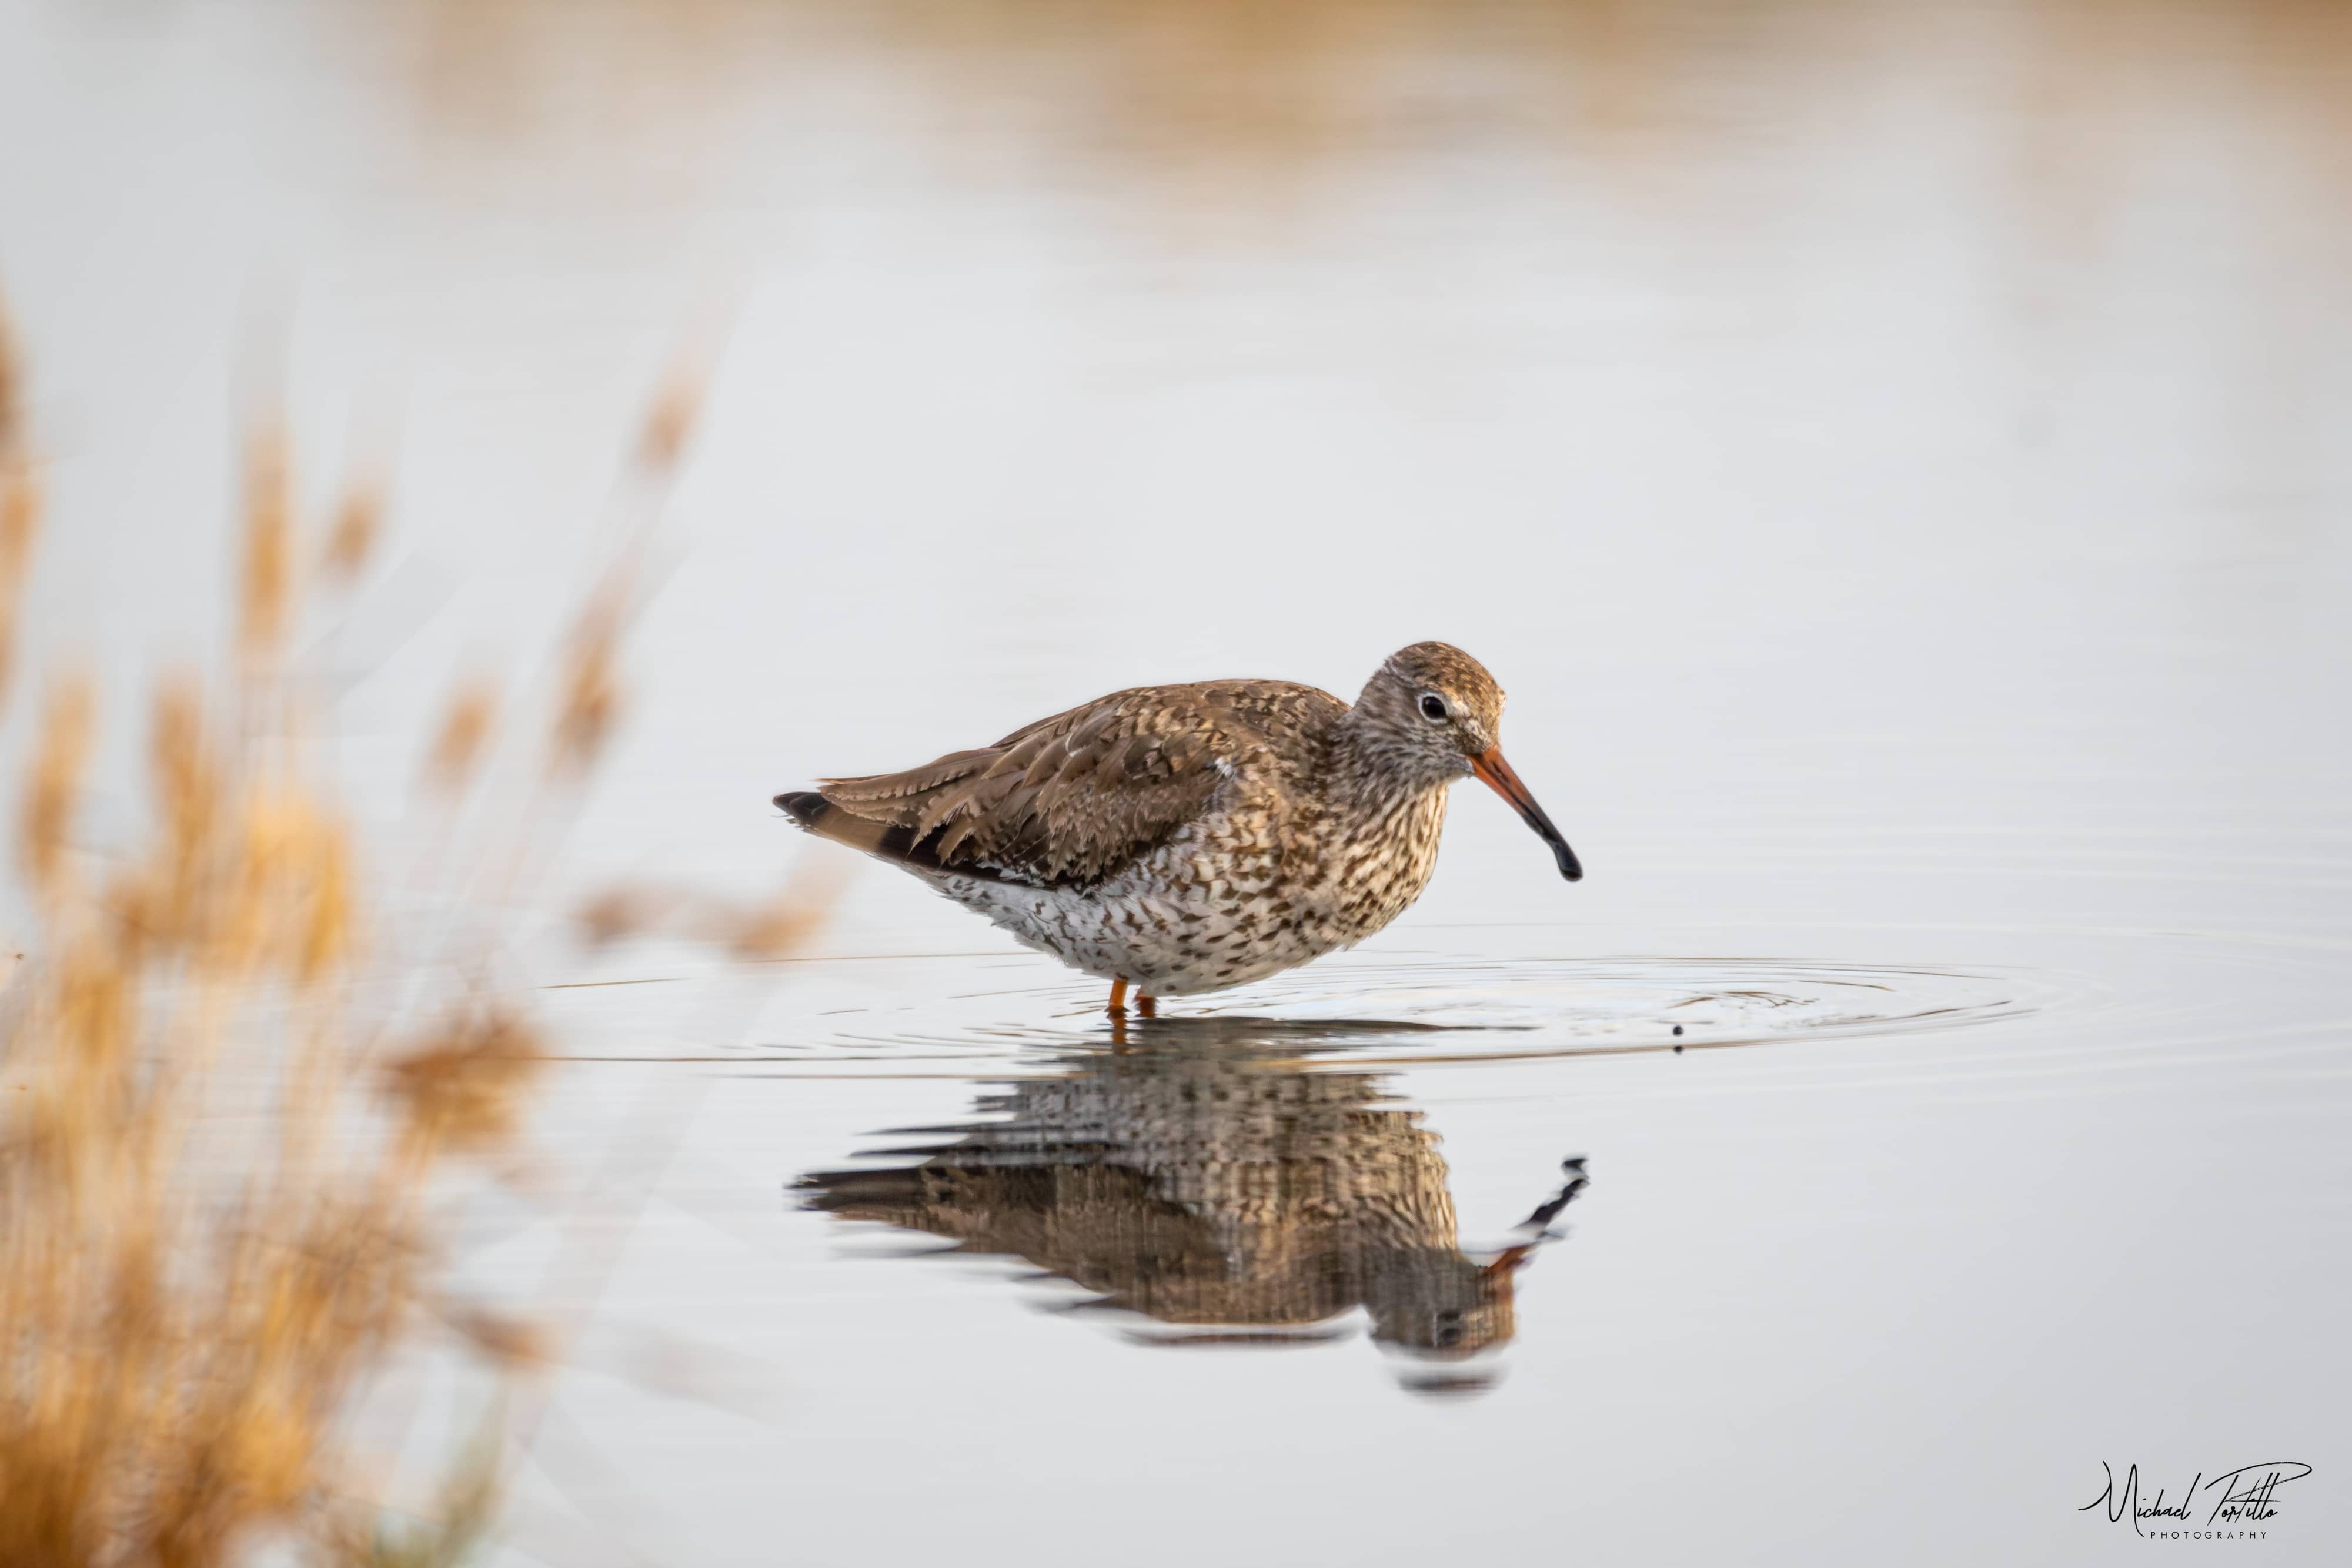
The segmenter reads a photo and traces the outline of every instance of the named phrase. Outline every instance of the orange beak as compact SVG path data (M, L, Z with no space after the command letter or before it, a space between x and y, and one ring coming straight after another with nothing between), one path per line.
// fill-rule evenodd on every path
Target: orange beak
M1523 1264L1534 1250L1532 1243L1508 1247L1484 1267L1482 1272L1490 1278L1504 1280Z
M1577 856L1501 754L1499 747L1492 747L1472 759L1475 774L1502 797L1553 850L1561 876L1571 883L1581 879L1582 872Z

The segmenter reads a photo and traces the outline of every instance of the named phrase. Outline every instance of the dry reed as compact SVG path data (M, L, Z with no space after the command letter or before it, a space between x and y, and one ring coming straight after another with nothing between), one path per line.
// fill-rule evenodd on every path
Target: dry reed
M248 659L266 658L277 651L288 617L291 585L292 509L290 462L283 432L273 424L257 432L248 442L242 590L240 596L240 649Z
M306 571L287 441L273 426L248 443L234 680L163 683L149 715L150 835L133 852L104 862L77 847L76 813L98 732L99 694L80 676L54 678L40 709L19 804L16 859L34 932L0 1005L0 1568L215 1568L276 1547L313 1563L446 1568L477 1547L496 1521L502 1452L524 1429L495 1413L458 1459L425 1521L394 1531L364 1484L348 1428L393 1351L431 1321L500 1379L541 1370L557 1350L545 1327L439 1293L436 1269L448 1177L505 1157L549 1054L525 1010L487 987L478 961L406 962L370 916L359 845L327 786L303 768L301 685L286 663L306 583L349 586L365 565L383 522L378 486L350 488ZM587 601L556 670L546 761L533 790L576 786L613 734L629 572L617 569ZM0 316L0 682L40 503L25 424L21 367ZM445 830L497 736L495 689L462 685L425 750L420 780L443 805ZM751 907L706 904L694 935L740 956L772 956L805 938L824 902L798 894ZM681 377L656 403L633 454L638 479L671 479L696 413L695 385ZM361 997L421 998L390 1017L362 1012ZM362 986L388 969L402 985ZM518 894L509 873L493 904Z
M471 778L494 727L497 711L497 693L486 681L478 680L462 687L449 706L428 754L425 768L426 783L444 794L460 790Z
M16 617L41 505L38 478L27 451L23 430L23 392L13 332L5 311L0 311L0 695L5 695L13 664Z
M383 497L380 487L373 484L357 484L346 492L328 537L320 559L321 574L331 582L347 583L357 577L368 560L383 523Z
M359 847L327 787L305 771L281 722L302 713L282 655L300 611L301 547L284 436L270 428L248 447L234 682L215 700L194 680L163 685L150 716L151 835L131 854L106 863L77 849L73 825L97 727L98 696L86 679L50 683L20 801L17 859L35 929L0 1010L0 1568L210 1568L282 1546L314 1563L454 1563L493 1520L502 1432L494 1422L451 1478L434 1522L393 1533L360 1488L345 1427L392 1349L433 1313L499 1370L543 1362L547 1349L528 1324L435 1296L436 1188L457 1162L489 1155L512 1140L544 1053L520 1010L462 986L398 988L430 998L416 1016L362 1019L356 998L371 959ZM613 725L615 609L600 601L573 640L555 726L558 770L575 777L592 761ZM37 510L18 363L0 329L0 637L18 598ZM461 692L426 756L426 780L454 791L490 741L495 710L486 687ZM374 491L355 489L325 536L315 577L347 580L362 567L380 520ZM685 437L683 404L658 415L653 446L667 461Z
M9 988L0 1048L8 1092L0 1117L0 1563L188 1567L232 1562L265 1538L305 1539L331 1557L372 1539L343 1496L338 1425L350 1399L412 1318L431 1260L423 1184L448 1157L503 1133L526 1075L514 1059L480 1071L484 1033L469 1021L425 1031L399 1053L391 1095L377 1096L358 1071L347 997L359 963L355 847L326 793L180 684L156 699L151 748L155 828L144 848L98 877L73 847L71 831L96 706L88 683L67 679L50 692L23 799L19 854L38 920L37 937ZM291 528L281 502L282 461L264 443L248 516L241 648L265 659L284 631ZM234 1136L235 1112L257 1116L268 1137Z

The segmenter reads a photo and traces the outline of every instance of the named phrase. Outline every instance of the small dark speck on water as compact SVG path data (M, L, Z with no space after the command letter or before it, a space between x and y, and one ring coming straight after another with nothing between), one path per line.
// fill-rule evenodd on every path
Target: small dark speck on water
M1674 1026L1672 1031L1675 1036L1679 1037L1683 1035L1684 1031L1683 1026L1678 1024Z

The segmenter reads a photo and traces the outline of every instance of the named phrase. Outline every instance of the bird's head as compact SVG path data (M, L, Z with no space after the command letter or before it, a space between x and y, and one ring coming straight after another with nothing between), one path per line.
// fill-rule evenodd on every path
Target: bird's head
M1552 849L1561 875L1571 882L1581 878L1581 868L1572 851L1505 759L1497 738L1505 694L1485 666L1456 647L1442 643L1424 641L1393 653L1366 685L1355 706L1354 721L1364 742L1381 768L1417 784L1435 786L1474 774L1501 795Z

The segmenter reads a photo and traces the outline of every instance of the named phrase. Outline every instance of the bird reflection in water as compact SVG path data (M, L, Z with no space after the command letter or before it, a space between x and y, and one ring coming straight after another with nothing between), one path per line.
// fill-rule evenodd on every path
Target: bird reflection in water
M1164 1327L1139 1332L1150 1343L1314 1343L1346 1334L1345 1315L1363 1308L1375 1343L1402 1355L1405 1385L1426 1392L1471 1392L1492 1382L1491 1364L1475 1360L1513 1339L1515 1280L1587 1180L1581 1155L1563 1162L1564 1182L1493 1250L1464 1250L1438 1137L1386 1091L1384 1075L1309 1067L1313 1055L1365 1035L1368 1026L1301 1026L1201 1018L1145 1022L1114 1036L1117 1050L1077 1057L1066 1073L1016 1082L982 1095L973 1122L919 1131L940 1141L877 1154L875 1166L808 1174L798 1183L807 1207L952 1239L955 1252L1016 1256L1094 1294L1077 1309L1137 1313Z

